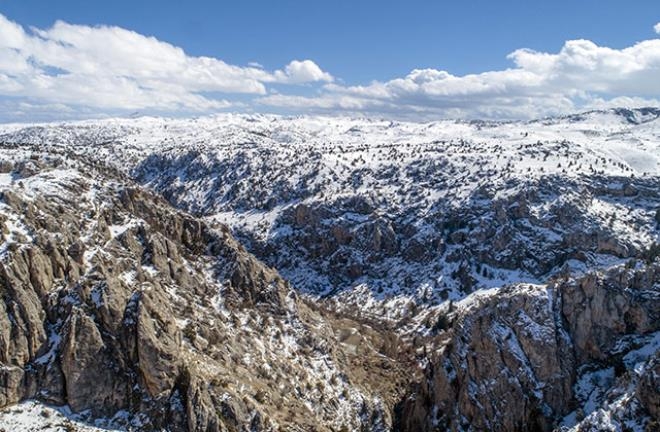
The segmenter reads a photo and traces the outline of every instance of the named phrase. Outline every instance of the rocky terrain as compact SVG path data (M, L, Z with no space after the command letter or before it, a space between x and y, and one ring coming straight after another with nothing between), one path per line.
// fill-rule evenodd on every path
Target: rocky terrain
M228 115L188 120L171 120L151 118L28 126L7 124L0 132L0 141L21 146L31 145L75 153L113 166L189 213L228 224L237 238L262 261L275 268L301 292L325 296L342 294L342 303L375 306L374 314L400 314L402 300L435 305L447 299L459 299L472 291L519 281L541 283L567 265L576 271L605 267L642 254L657 238L660 160L660 110L650 108L637 110L613 110L531 122L463 122L403 123L362 119Z
M513 285L470 296L454 304L451 309L430 314L435 326L429 345L431 350L425 378L403 406L403 430L513 430L546 431L570 426L579 431L614 430L644 430L649 423L649 416L657 421L660 401L658 367L660 343L660 266L635 265L614 268L604 273L592 274L576 279L563 277L547 285Z
M289 425L291 430L358 428L386 431L392 423L391 414L412 376L401 373L406 364L390 348L397 336L371 329L351 320L327 315L302 301L277 272L260 263L233 239L224 225L212 226L172 209L165 201L121 178L98 173L92 166L51 156L8 152L12 159L5 160L2 189L3 250L0 277L3 301L0 316L0 404L4 406L32 397L56 405L67 404L73 412L88 412L89 416L123 418L126 426L142 429L201 430L273 430Z
M660 109L600 111L532 122L437 122L424 124L354 119L227 115L196 119L118 119L61 124L0 126L0 218L4 227L1 238L0 381L0 427L15 429L22 412L46 412L33 428L107 428L121 430L464 430L537 431L564 430L657 430L660 410Z

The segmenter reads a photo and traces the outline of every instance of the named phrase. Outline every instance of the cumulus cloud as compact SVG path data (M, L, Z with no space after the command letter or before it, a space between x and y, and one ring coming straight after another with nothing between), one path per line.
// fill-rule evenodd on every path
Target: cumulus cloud
M504 70L456 76L446 71L431 69L417 69L403 77L384 82L377 81L365 86L325 85L320 93L312 97L290 96L278 94L259 98L259 102L268 106L321 111L333 111L372 112L402 117L407 117L522 118L538 117L615 104L655 105L660 95L660 39L652 39L621 49L602 47L588 40L568 40L557 54L524 49L516 50L508 56L515 67Z
M323 71L312 60L305 60L301 61L295 60L286 65L284 71L276 71L275 76L278 81L283 83L296 84L321 81L332 82L334 78L328 73Z
M100 110L129 110L152 109L168 111L207 111L231 106L229 94L266 94L269 83L299 84L332 81L332 76L322 70L311 60L293 61L280 70L270 72L255 64L244 67L228 64L217 58L188 56L181 48L120 27L74 25L59 21L47 29L26 29L0 14L0 95L25 99L46 104L62 104L96 108Z
M152 110L170 113L205 112L221 109L274 110L301 113L344 113L418 119L445 117L476 118L531 118L599 107L657 105L660 98L660 38L646 40L621 49L600 46L588 40L568 40L558 52L543 52L527 49L514 50L508 57L511 68L459 76L438 69L415 69L406 75L386 81L376 81L363 85L345 85L309 59L294 59L280 69L268 70L255 61L245 66L231 65L217 58L188 56L180 47L120 27L75 25L60 21L47 29L26 28L0 15L0 97L0 118L26 118L47 115L48 109L57 110L53 117L69 118L92 113L111 115L127 111ZM291 86L302 86L303 91L292 91ZM660 31L660 22L654 29Z
M658 23L654 26L654 31L659 34L660 34L660 22Z

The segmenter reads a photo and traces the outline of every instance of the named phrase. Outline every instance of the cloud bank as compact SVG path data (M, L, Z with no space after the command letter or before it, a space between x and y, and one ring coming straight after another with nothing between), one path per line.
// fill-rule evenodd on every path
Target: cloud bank
M62 104L101 110L135 110L150 109L166 111L206 111L233 106L230 99L209 96L209 94L267 94L267 84L303 84L313 82L331 82L334 78L310 60L293 60L281 70L269 72L254 66L242 67L228 64L216 58L188 56L181 48L119 27L72 25L58 20L50 29L33 28L28 30L0 15L0 95L28 100L33 104Z
M620 50L599 46L589 40L574 40L566 42L560 52L555 54L523 49L516 50L508 56L514 66L510 69L458 76L440 70L430 69L414 70L404 77L384 82L377 81L365 86L345 86L332 83L325 85L319 93L312 97L289 96L280 94L268 95L257 99L261 104L295 109L361 111L422 117L436 116L474 118L528 118L570 112L581 109L610 106L657 105L660 97L660 38L644 41Z
M59 21L48 29L26 28L0 15L0 119L61 118L146 111L172 114L212 112L223 109L335 114L344 113L418 119L445 117L470 118L529 118L611 106L660 105L660 38L649 39L622 49L605 48L587 40L568 40L557 54L519 48L510 54L511 68L458 76L442 70L417 68L403 77L360 85L346 85L311 60L293 60L279 70L267 71L256 62L243 66L231 65L217 58L188 56L180 47L120 27L74 25ZM660 22L653 29L660 34ZM289 92L296 85L300 90Z

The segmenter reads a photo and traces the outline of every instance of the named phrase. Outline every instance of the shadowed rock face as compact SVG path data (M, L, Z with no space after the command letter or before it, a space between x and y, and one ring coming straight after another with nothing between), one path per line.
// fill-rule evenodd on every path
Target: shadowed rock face
M435 340L426 376L412 396L401 405L401 430L452 430L549 431L557 427L561 419L576 407L573 389L579 371L591 364L624 369L622 358L635 347L622 344L627 338L653 334L660 329L660 266L652 265L635 269L617 268L603 274L591 274L579 279L561 280L546 286L520 285L503 288L496 292L474 295L456 304L456 309L443 318L451 321L451 326ZM644 365L642 378L628 378L647 414L657 412L657 397L650 395L649 387L657 384L652 370L657 369L658 352Z
M450 296L463 296L477 289L523 279L542 282L566 265L600 266L599 260L615 260L642 256L648 246L631 236L620 235L610 222L593 214L591 205L612 205L611 217L625 219L624 223L653 231L655 223L649 215L660 198L656 181L633 180L636 186L634 195L624 197L624 190L632 185L628 179L622 179L624 187L608 189L607 184L614 179L601 178L567 179L560 176L548 176L541 179L515 180L499 185L484 185L459 203L439 200L430 209L419 203L393 208L389 202L377 200L366 194L322 202L307 202L286 208L273 223L274 234L266 239L255 238L247 229L237 228L239 235L260 258L278 269L301 289L313 292L342 292L360 284L366 285L374 292L386 292L385 296L404 293L412 295L425 285L430 287L429 293L416 299L420 303L438 303Z
M636 392L636 396L640 401L642 405L648 412L653 419L660 419L660 355L656 355L650 359L639 381Z

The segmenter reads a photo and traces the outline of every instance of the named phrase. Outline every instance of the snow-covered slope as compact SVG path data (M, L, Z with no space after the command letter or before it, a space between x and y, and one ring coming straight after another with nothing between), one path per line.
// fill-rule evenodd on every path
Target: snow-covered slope
M87 423L85 416L75 414L66 406L60 407L50 406L34 400L28 400L7 408L0 410L0 426L14 432L65 432L69 431L82 432L110 432L127 430L131 425L127 425L124 417L118 416L114 419L106 420L93 419ZM139 424L132 426L139 428Z
M397 123L359 119L227 115L196 119L115 119L64 124L0 126L0 305L0 406L32 398L58 405L57 411L29 401L0 415L0 427L80 427L130 428L144 420L153 426L195 430L221 426L273 431L276 427L327 430L435 430L444 423L458 430L515 430L517 426L587 430L652 427L657 416L658 322L660 191L659 109L601 111L524 123L470 122ZM260 264L219 222L227 222L248 250L276 269ZM89 417L70 414L89 410Z
M642 255L658 239L660 166L660 109L598 111L530 122L456 122L408 123L360 119L313 117L287 118L262 115L224 115L194 119L116 119L45 125L7 125L0 127L0 142L89 157L115 167L163 195L177 207L230 225L252 252L277 269L301 291L316 294L340 294L342 304L370 305L371 313L400 315L403 303L437 303L449 298L458 299L470 291L518 281L539 282L562 270L582 271Z
M210 224L172 208L165 200L107 169L73 157L3 149L0 160L0 236L0 408L31 398L59 406L59 413L28 403L0 413L0 430L40 429L97 431L98 425L133 430L247 430L292 429L328 431L341 428L387 430L392 422L393 407L415 374L402 368L415 363L384 352L385 342L397 339L388 331L372 330L351 319L330 316L316 305L307 305L278 274L245 251L222 224ZM68 420L62 418L72 412L85 414ZM76 425L85 419L90 427Z

